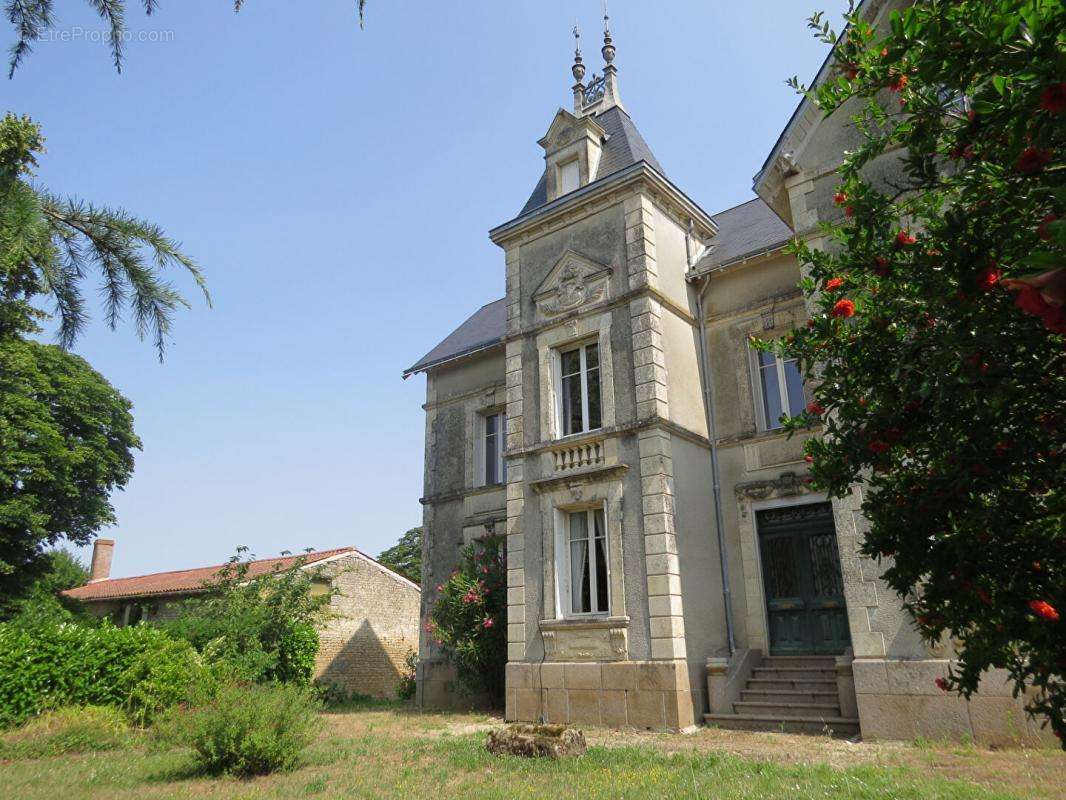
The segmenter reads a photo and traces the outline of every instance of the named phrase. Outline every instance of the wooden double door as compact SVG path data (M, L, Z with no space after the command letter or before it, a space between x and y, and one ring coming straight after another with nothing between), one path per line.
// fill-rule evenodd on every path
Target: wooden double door
M789 506L758 511L756 515L770 638L770 653L779 655L802 654L841 654L850 644L850 639L836 537L830 502Z

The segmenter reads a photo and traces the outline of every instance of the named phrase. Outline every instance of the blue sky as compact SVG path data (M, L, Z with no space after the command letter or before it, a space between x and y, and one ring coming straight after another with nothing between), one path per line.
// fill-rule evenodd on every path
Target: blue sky
M583 23L585 64L598 71L602 6L595 0L443 3L370 0L366 30L359 31L351 0L287 3L250 0L236 16L226 0L167 1L150 19L130 0L130 37L123 74L116 74L86 2L59 0L57 27L69 40L42 41L13 79L2 84L3 107L38 119L48 140L38 180L55 191L117 206L161 224L205 268L215 305L208 310L178 274L194 309L180 315L165 364L127 327L111 333L98 319L75 348L131 400L143 448L130 486L114 498L120 524L105 533L117 539L113 576L223 562L242 543L258 554L350 544L375 555L421 520L424 377L402 381L399 374L480 306L503 295L503 258L486 231L516 215L544 164L537 142L559 106L569 106L574 17ZM751 181L797 102L783 81L794 73L809 81L826 54L804 27L812 10L841 11L843 0L764 0L758 3L614 0L611 9L622 100L670 177L711 214L751 198Z

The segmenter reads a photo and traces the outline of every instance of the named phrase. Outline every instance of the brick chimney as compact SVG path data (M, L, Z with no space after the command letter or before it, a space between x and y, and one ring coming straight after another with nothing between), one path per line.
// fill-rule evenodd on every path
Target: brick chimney
M111 539L95 539L90 569L89 583L108 579L113 556L115 541Z

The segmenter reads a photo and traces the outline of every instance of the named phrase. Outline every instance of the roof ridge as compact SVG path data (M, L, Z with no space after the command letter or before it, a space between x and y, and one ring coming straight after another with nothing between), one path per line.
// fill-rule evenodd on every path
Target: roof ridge
M220 569L236 562L232 560L221 564L205 565L172 570L168 570L137 575L117 577L111 577L91 582L91 585L96 586L110 582L160 576L171 575L205 569ZM326 556L345 551L357 550L352 546L341 547L301 554L303 557L312 556ZM302 556L297 554L291 554L252 559L243 563L253 564L289 558L297 558Z

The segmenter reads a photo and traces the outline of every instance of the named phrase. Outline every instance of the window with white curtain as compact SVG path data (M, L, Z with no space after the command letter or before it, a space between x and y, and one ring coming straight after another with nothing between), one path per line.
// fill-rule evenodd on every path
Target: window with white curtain
M480 467L479 472L479 485L492 485L506 482L506 463L503 456L505 444L506 415L503 411L482 416L478 458Z
M806 408L802 377L796 359L783 359L765 351L755 351L757 379L761 420L761 426L765 431L782 427L781 416L797 416Z
M599 429L602 425L602 415L599 352L598 345L593 343L558 352L556 363L558 409L557 407L558 429L563 436Z
M569 614L606 614L608 610L608 560L606 530L604 509L600 507L563 514L566 549L562 556L560 573L565 576L567 585L563 595Z

